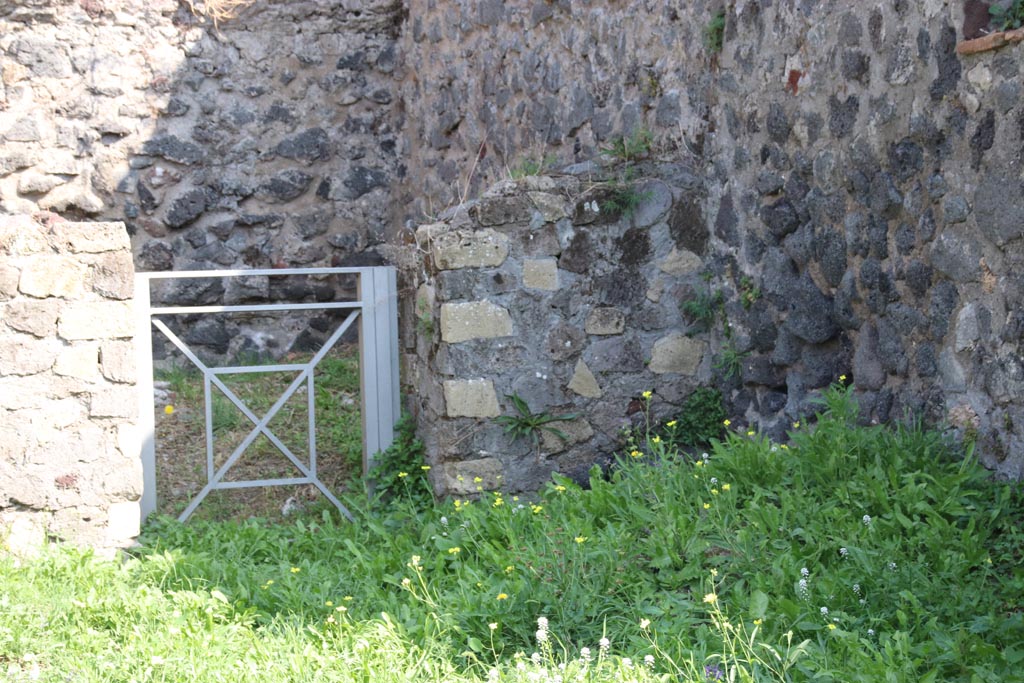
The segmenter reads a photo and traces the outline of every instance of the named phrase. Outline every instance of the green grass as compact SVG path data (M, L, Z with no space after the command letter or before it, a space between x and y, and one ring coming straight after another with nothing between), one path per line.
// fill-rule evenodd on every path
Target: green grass
M424 511L392 498L384 508L351 502L358 522L343 524L327 513L285 525L153 521L127 562L109 562L57 546L34 561L0 560L0 678L53 681L523 681L685 681L732 681L953 682L1024 681L1024 502L1019 489L993 482L973 461L954 458L936 434L910 428L858 428L849 388L832 387L827 411L812 426L798 425L787 447L735 427L702 458L681 457L654 435L606 480L595 471L589 491L557 478L533 500L488 492L479 501L447 501ZM538 642L539 617L548 621Z

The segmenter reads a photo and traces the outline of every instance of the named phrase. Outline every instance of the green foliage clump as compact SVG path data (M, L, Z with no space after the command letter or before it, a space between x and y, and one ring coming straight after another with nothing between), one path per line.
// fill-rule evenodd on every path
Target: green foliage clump
M724 39L726 14L724 10L716 13L704 28L704 44L709 53L714 54L720 53L723 47Z
M714 360L713 367L721 372L726 379L739 378L742 373L742 363L748 352L738 350L731 338L723 344L720 352Z
M555 422L570 421L577 418L578 414L552 415L546 412L533 413L526 402L516 394L506 395L506 397L512 404L516 414L502 415L493 419L504 427L504 431L515 439L525 437L530 439L535 449L539 447L542 431L546 431L564 440L568 438L561 430L551 425Z
M429 508L433 502L433 492L427 474L430 468L425 461L425 449L421 440L417 438L415 433L416 425L411 415L405 412L395 427L395 438L391 446L376 455L374 466L368 474L378 500L391 503L396 499L401 499L411 504L418 509Z
M1013 0L1009 5L992 4L989 8L989 12L995 25L1001 30L1019 29L1024 25L1024 0Z
M721 392L715 388L701 387L696 389L688 396L676 421L674 436L674 442L683 447L707 446L712 440L721 437L724 431L723 421L727 418Z
M645 128L641 127L635 130L630 135L624 135L613 139L610 145L601 149L603 153L620 162L634 163L647 157L653 149L653 134Z
M684 301L681 305L681 309L684 314L691 322L690 333L707 332L711 330L717 317L722 310L724 302L724 296L720 290L707 289L698 291L693 298Z

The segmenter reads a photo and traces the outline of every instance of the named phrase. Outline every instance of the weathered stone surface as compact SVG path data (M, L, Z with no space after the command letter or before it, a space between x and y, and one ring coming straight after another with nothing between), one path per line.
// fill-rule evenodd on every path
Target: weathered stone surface
M567 208L563 199L557 195L541 192L529 192L527 195L545 222L554 223L568 216Z
M652 349L649 369L656 374L675 373L687 375L694 375L702 362L706 348L706 343L677 333L662 338L656 341Z
M560 452L576 444L586 442L594 435L594 431L589 423L583 419L574 419L574 420L551 423L551 427L558 430L565 438L547 430L542 431L540 448L543 453L551 454Z
M99 378L99 344L95 342L80 342L64 347L58 356L53 368L54 373L58 375L76 378L91 381Z
M432 239L432 254L435 266L442 270L465 268L498 267L507 259L509 251L509 241L508 236L490 229L470 231L459 230L443 233Z
M453 496L467 495L471 496L483 491L497 490L503 486L503 465L499 459L490 457L458 462L446 463L443 470L445 479L443 484L448 493Z
M974 199L975 216L978 227L984 236L1001 246L1012 240L1024 235L1024 204L1016 201L1007 201L1007 195L1020 195L1021 181L1001 174L985 174L980 180Z
M70 299L80 297L85 291L85 282L88 271L87 266L80 261L66 256L54 254L32 256L23 263L18 289L24 294L35 297L58 297Z
M121 383L134 383L136 379L136 372L133 342L119 341L104 341L100 349L100 366L103 376L110 381Z
M60 302L52 299L36 300L20 299L0 308L0 319L10 327L21 332L25 332L41 338L54 335L56 331L56 323L59 312Z
M523 263L523 285L528 288L552 291L559 289L558 267L556 259L549 258L547 259L526 259Z
M600 398L603 394L596 379L585 362L580 358L576 364L570 381L567 388L579 395L588 398Z
M37 340L27 337L20 337L13 339L5 339L0 345L0 376L7 375L35 375L51 368L56 360L60 347L53 339Z
M8 264L0 263L0 301L9 300L17 295L20 276L20 271L16 268Z
M90 415L95 418L105 417L116 418L133 418L137 410L137 394L134 387L122 385L98 390L92 394L90 402Z
M455 343L475 339L484 339L509 336L513 334L512 320L506 308L485 301L463 303L446 303L441 306L440 324L442 340L448 343Z
M623 333L625 327L626 317L623 311L613 307L596 307L588 313L585 323L585 330L587 334L598 335L614 335Z
M48 242L59 250L74 253L87 253L94 254L113 251L126 251L130 249L130 244L128 234L123 223L112 222L79 223L65 222L57 222L50 227L47 237Z
M283 157L310 162L326 159L330 156L330 142L328 134L324 129L318 127L309 129L282 141L276 148L277 154Z
M444 382L443 386L447 417L493 418L501 414L492 380L478 379L471 380L448 380Z
M141 509L138 501L120 501L110 505L107 514L106 539L109 544L114 547L122 547L130 544L132 540L139 535L141 524ZM141 491L141 477L137 488Z
M81 302L73 306L66 307L62 310L58 325L59 336L68 341L131 337L134 332L134 323L131 304L126 302L105 301L103 302Z
M98 256L91 266L92 274L92 287L95 292L106 298L124 300L131 298L134 291L134 269L130 252L125 251L114 253L109 253Z
M703 262L701 258L692 252L674 247L668 256L659 262L658 266L661 271L673 276L682 276L698 272L703 266Z
M610 373L625 373L640 372L644 366L644 361L638 340L633 335L621 335L599 340L591 343L584 353L584 359L588 367L597 372Z

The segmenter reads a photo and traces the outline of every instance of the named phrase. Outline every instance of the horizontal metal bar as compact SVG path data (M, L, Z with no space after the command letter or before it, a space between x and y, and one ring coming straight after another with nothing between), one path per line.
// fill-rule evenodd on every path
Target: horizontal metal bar
M217 482L211 485L211 490L230 489L249 488L267 486L274 486L298 484L314 484L317 482L307 477L302 478L276 479L235 481L223 481Z
M364 305L358 301L341 302L306 303L296 304L263 304L212 306L192 306L154 307L150 309L151 315L166 314L228 313L235 312L262 312L337 309L358 309Z
M168 271L140 272L136 275L148 280L159 279L177 279L218 278L260 276L277 277L307 275L358 274L368 273L373 267L338 267L334 268L305 268L283 269L255 269L179 271Z
M242 374L268 372L302 371L306 368L308 364L291 364L289 365L270 365L248 366L236 366L217 368L209 368L208 371L212 374L216 375L227 374Z

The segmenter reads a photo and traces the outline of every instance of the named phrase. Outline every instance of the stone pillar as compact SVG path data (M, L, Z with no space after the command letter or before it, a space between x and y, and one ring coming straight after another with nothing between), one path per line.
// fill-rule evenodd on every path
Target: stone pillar
M132 301L134 272L128 236L123 223L71 223L51 215L40 222L24 216L0 216L0 548L23 553L53 537L106 552L127 545L139 531L142 476L137 434Z

